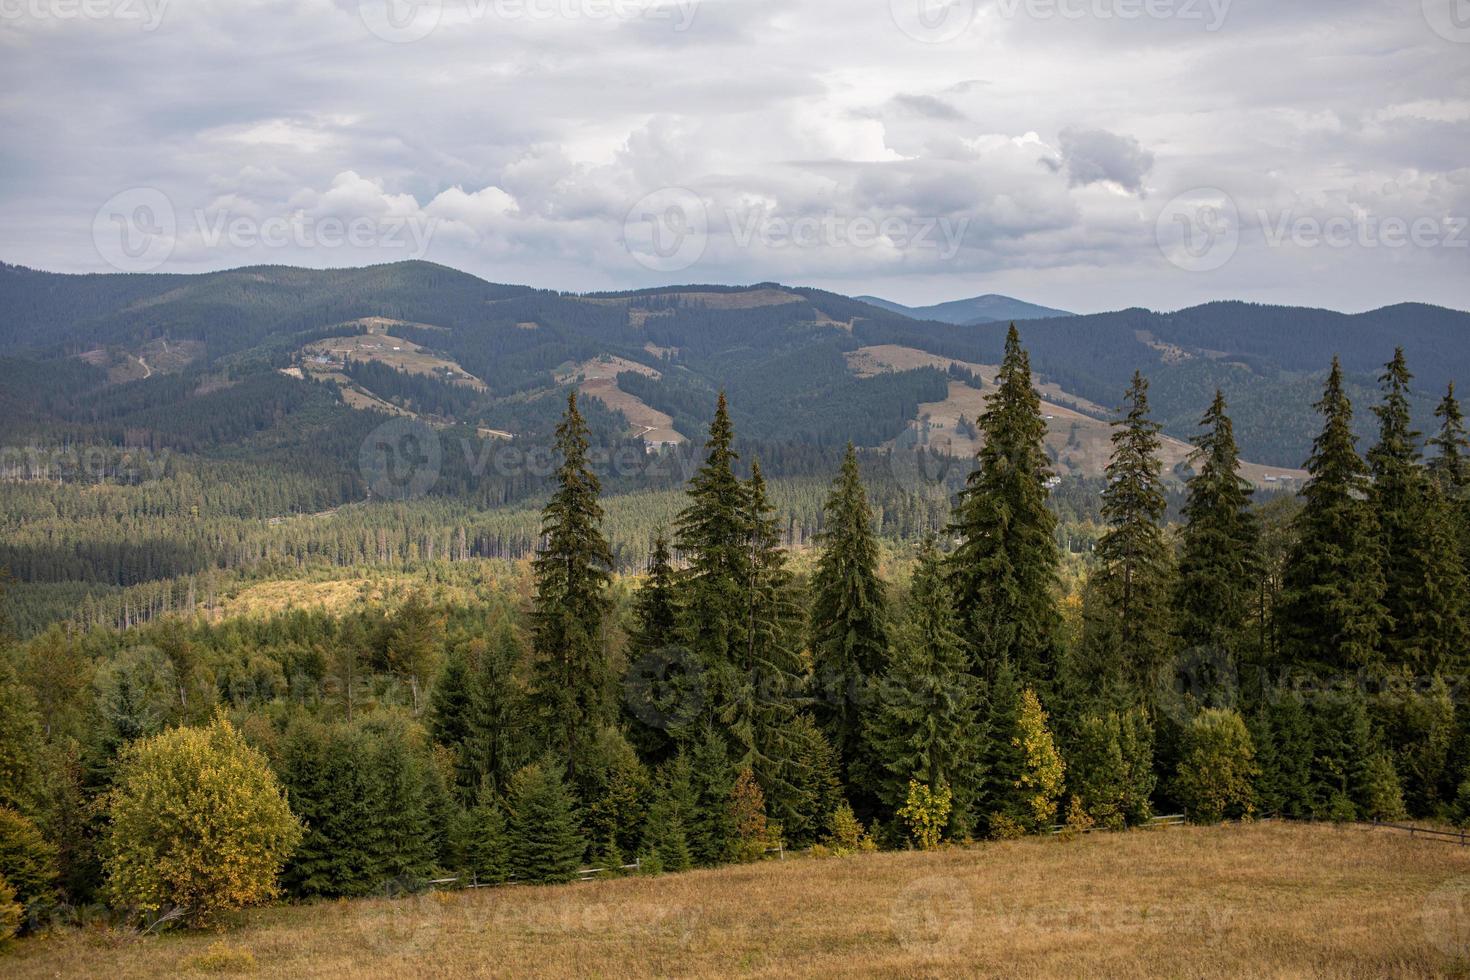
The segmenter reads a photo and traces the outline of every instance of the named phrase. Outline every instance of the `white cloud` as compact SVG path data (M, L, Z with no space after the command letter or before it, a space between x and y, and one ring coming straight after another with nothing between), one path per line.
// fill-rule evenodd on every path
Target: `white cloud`
M222 211L253 217L412 219L436 223L426 257L498 279L565 288L614 288L667 280L635 263L619 244L628 208L660 186L689 187L715 216L757 212L785 221L945 221L965 232L951 257L843 237L815 248L743 245L717 220L702 261L674 277L705 282L778 279L928 301L993 290L1078 309L1176 305L1224 296L1358 308L1410 298L1470 307L1463 251L1275 250L1262 241L1259 213L1441 215L1470 210L1463 146L1470 145L1470 58L1426 27L1418 0L1234 0L1216 31L1184 19L1048 18L986 2L956 41L924 45L896 28L885 0L705 0L684 18L499 17L495 3L448 2L442 27L416 43L388 44L367 30L355 0L169 3L155 31L119 22L6 24L0 120L8 135L0 159L0 259L62 270L102 269L89 232L97 205L130 186L162 189L181 215ZM1181 191L1220 187L1239 205L1244 233L1235 259L1213 273L1186 273L1165 263L1152 237L1160 207ZM187 271L261 261L341 265L345 254L289 245L273 251L198 243L176 251L169 268ZM351 258L377 262L402 256L369 247Z

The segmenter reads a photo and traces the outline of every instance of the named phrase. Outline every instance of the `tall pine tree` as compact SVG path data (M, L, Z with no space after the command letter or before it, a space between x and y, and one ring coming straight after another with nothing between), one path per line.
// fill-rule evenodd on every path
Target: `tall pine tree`
M911 779L932 788L947 784L953 794L950 828L951 836L964 837L972 830L981 776L979 767L983 736L977 681L970 673L951 594L943 575L939 553L930 539L924 543L903 619L895 633L891 663L885 675L873 681L876 702L870 716L868 737L885 771L877 786L881 800L894 810L905 803Z
M1054 596L1059 558L1055 537L1056 518L1047 506L1048 459L1044 446L1046 426L1032 381L1028 357L1013 323L1008 332L996 390L989 398L978 423L984 439L976 469L969 475L948 530L960 540L949 561L956 602L964 618L974 666L984 676L991 676L1002 661L1009 661L1025 683L1046 685L1053 674L1061 622Z
M1324 416L1324 428L1315 441L1307 467L1310 477L1303 490L1304 504L1294 523L1297 539L1286 568L1280 614L1283 653L1296 665L1319 670L1352 670L1374 663L1386 619L1382 598L1384 587L1376 521L1368 498L1370 491L1367 468L1355 449L1351 404L1345 392L1340 364L1335 357L1322 397L1315 407Z
M566 412L556 430L556 448L562 460L557 471L557 489L542 511L542 544L533 563L536 591L533 615L534 645L537 661L532 693L550 744L566 762L573 776L586 741L607 718L608 669L602 628L611 603L606 591L612 564L611 550L601 530L600 482L588 461L589 430L577 407L575 391L569 394Z
M1193 472L1187 482L1177 579L1174 592L1175 632L1186 648L1235 650L1247 622L1258 585L1259 528L1251 507L1252 485L1238 475L1239 453L1223 394L1217 389L1213 402L1199 424L1205 429L1194 441Z
M1418 673L1436 672L1463 655L1470 640L1470 629L1467 625L1465 572L1453 508L1445 490L1452 488L1452 479L1432 479L1420 465L1419 434L1411 428L1409 386L1412 378L1400 347L1379 380L1384 392L1382 403L1374 409L1380 423L1379 440L1367 455L1373 478L1372 500L1379 527L1385 579L1384 603L1390 621L1382 642L1387 663ZM1454 434L1442 432L1437 445L1450 447L1450 458L1444 461L1445 473L1451 475L1458 464ZM1458 406L1441 404L1447 422L1457 413Z
M671 756L680 740L687 736L699 704L698 677L678 641L677 582L666 537L661 531L654 539L647 566L647 576L634 597L626 656L631 668L624 681L623 717L629 737L644 758L658 764Z
M1112 456L1105 472L1109 483L1102 493L1102 515L1108 526L1097 547L1099 566L1093 585L1102 601L1090 603L1087 643L1116 645L1116 657L1100 657L1105 662L1119 662L1124 680L1136 689L1154 677L1166 653L1169 624L1168 608L1171 561L1161 524L1167 507L1161 477L1159 424L1149 417L1146 380L1137 371L1125 396L1126 415L1113 423Z
M733 448L734 433L723 392L710 428L705 462L692 478L688 490L689 503L678 517L676 549L687 564L679 579L679 635L703 672L707 723L720 722L719 714L733 702L740 681L735 659L745 651L748 615L745 593L750 577L747 488L733 470L738 457Z
M862 702L869 680L881 674L887 661L888 628L883 585L878 575L879 550L873 527L873 515L860 477L855 450L850 442L840 470L824 508L823 529L818 540L822 551L813 580L809 640L815 677L815 707L818 723L842 761L845 783L854 784L865 767L859 760L862 749Z
M746 611L745 646L738 652L736 696L724 711L735 741L737 769L749 767L757 778L773 816L788 824L812 774L803 756L795 729L802 682L801 638L802 617L781 543L781 537L758 462L752 464L752 475L746 487L747 579L743 597Z

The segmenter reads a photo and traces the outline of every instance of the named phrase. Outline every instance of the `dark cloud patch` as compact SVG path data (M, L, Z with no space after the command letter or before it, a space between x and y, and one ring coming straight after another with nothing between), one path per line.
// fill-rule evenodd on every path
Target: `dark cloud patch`
M1068 127L1058 135L1062 157L1060 167L1065 169L1072 187L1107 181L1144 197L1143 180L1153 167L1155 157L1134 138L1099 129Z

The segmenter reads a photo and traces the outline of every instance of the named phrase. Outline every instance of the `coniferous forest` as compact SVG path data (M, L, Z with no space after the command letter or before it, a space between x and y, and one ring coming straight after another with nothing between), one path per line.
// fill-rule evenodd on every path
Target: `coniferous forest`
M272 897L361 896L448 878L480 884L568 881L581 873L672 873L802 849L840 853L1134 826L1177 812L1198 823L1265 817L1336 822L1412 818L1470 824L1470 709L1464 691L1470 632L1470 443L1452 384L1442 395L1428 433L1415 429L1413 375L1401 349L1383 367L1375 403L1354 405L1335 359L1316 402L1318 425L1300 494L1259 497L1242 477L1229 403L1219 391L1203 404L1183 492L1165 487L1148 377L1136 372L1120 396L1105 479L1078 489L1099 531L1081 550L1065 546L1080 505L1055 500L1044 418L1027 350L1012 325L977 430L982 447L955 495L897 537L888 535L854 447L833 454L801 534L780 513L758 446L741 441L739 409L719 393L687 482L658 492L632 525L637 550L617 554L584 402L570 392L554 429L555 460L534 528L515 555L417 554L428 574L415 586L339 608L205 616L189 601L141 622L7 631L0 671L0 904L11 931L32 931L96 905L142 921L193 920ZM1356 432L1366 411L1376 437L1361 447Z

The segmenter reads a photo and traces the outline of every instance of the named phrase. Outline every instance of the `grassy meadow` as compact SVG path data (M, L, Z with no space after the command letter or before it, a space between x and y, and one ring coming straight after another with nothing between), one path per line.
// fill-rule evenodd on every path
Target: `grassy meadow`
M1470 849L1359 827L1263 823L1090 835L1068 841L1035 838L927 853L886 853L844 858L803 858L665 876L270 907L237 914L212 931L143 937L100 929L64 931L18 943L0 962L0 973L13 978L101 975L114 979L161 976L390 977L508 976L976 976L1365 977L1470 976Z

